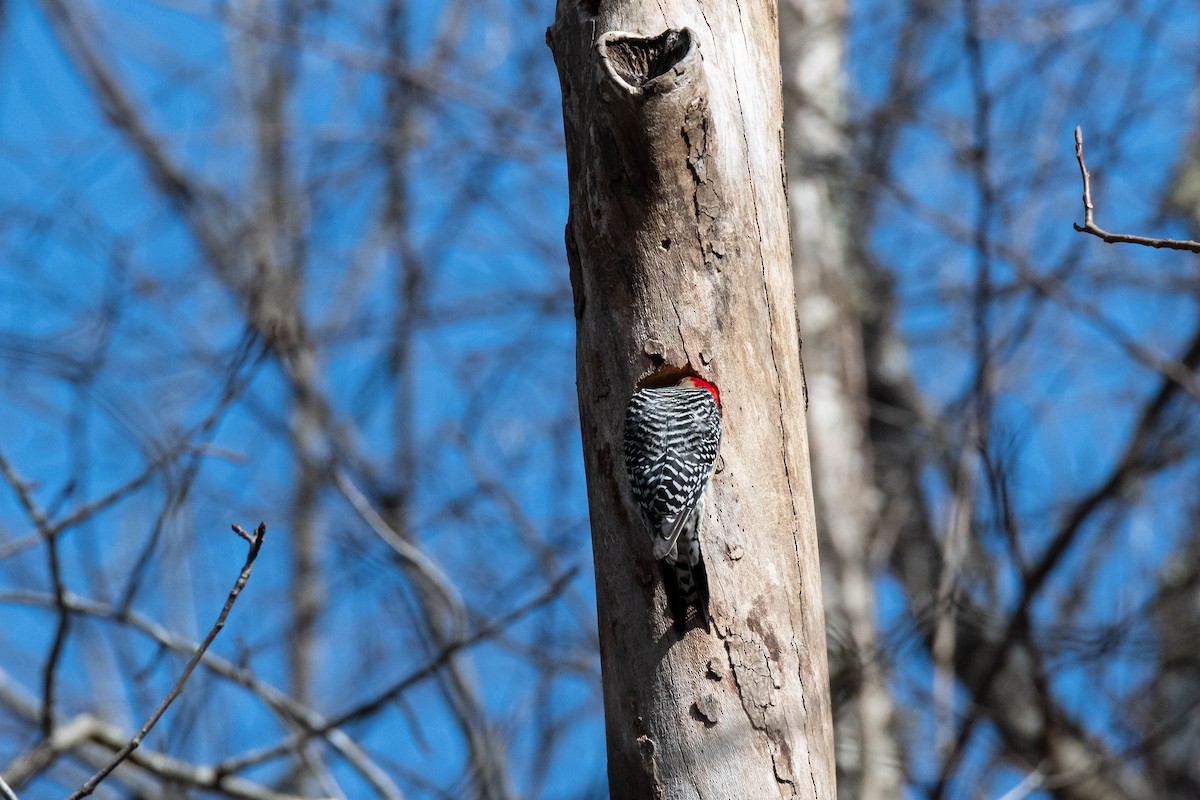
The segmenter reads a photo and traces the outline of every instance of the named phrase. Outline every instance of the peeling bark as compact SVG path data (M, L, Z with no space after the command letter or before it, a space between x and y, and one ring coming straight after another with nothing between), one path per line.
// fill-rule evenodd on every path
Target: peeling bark
M579 398L594 548L611 793L622 798L835 797L823 615L804 418L804 392L793 293L783 156L778 41L773 2L661 2L652 9L638 2L561 0L549 37L562 84L571 207L565 238L575 299ZM621 455L624 407L636 384L696 371L722 389L724 439L700 533L710 581L713 635L692 627L682 639L674 631L642 521L631 501Z

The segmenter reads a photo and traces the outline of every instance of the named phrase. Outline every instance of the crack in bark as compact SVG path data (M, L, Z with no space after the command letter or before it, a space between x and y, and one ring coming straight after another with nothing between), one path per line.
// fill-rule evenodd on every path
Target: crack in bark
M815 775L812 769L812 755L810 750L809 755L809 763L810 767L809 772L812 783L814 800L820 800ZM804 691L801 691L801 703L807 720L809 716L808 706ZM800 663L800 653L798 643L793 640L792 645L798 664ZM803 688L803 676L798 676L802 686Z
M756 636L750 639L734 634L725 642L735 684L743 710L751 726L767 735L774 774L777 783L792 785L792 795L796 797L792 753L786 737L782 736L785 721L780 719L781 709L776 702L776 697L783 684L776 670L772 668L772 644L760 638L756 631Z
M710 115L707 99L703 94L693 99L685 111L684 122L681 132L687 153L687 166L693 180L692 203L696 221L697 242L704 265L710 269L715 268L715 260L724 256L724 248L719 241L713 239L713 231L722 203L715 189L709 170L709 161L713 155L710 131Z

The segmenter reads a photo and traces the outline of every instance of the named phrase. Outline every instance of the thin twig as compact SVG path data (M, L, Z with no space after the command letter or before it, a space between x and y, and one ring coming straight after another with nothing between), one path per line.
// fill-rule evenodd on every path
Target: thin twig
M54 730L55 678L60 657L66 640L70 617L63 601L65 590L57 547L57 540L48 535L49 523L46 513L38 506L30 490L30 484L21 478L4 455L0 452L0 473L13 490L27 516L47 543L48 565L55 600L56 620L55 632L42 673L43 701L40 726L43 737L48 739Z
M194 473L197 458L208 455L207 448L204 444L197 446L192 441L195 437L211 433L223 413L249 384L253 375L239 376L239 371L244 364L264 354L254 349L259 340L252 329L247 329L235 354L220 398L207 415L149 462L139 474L100 497L85 503L56 521L46 520L45 524L32 534L0 545L0 561L14 556L36 545L44 539L56 537L125 499L147 484L165 467L190 451L195 457L188 469ZM23 498L22 503L29 510Z
M65 589L58 549L58 540L53 537L46 538L48 566L55 600L56 616L55 632L43 671L43 695L44 701L41 727L42 735L48 737L53 730L55 701L55 683L58 665L65 645L70 624L70 615L63 601Z
M1097 226L1094 220L1094 207L1091 196L1090 174L1084 162L1082 129L1077 125L1074 132L1076 158L1080 169L1083 187L1084 224L1072 223L1075 230L1093 235L1108 243L1126 243L1152 247L1179 250L1200 253L1200 242L1189 240L1163 239L1132 235L1110 233Z
M541 593L526 603L479 629L471 635L448 643L428 662L370 698L327 720L322 726L293 734L277 744L254 750L226 760L215 766L219 774L236 773L293 752L311 738L325 735L331 730L370 716L389 703L393 702L409 689L436 674L458 652L493 637L521 618L555 599L579 571L572 568L555 580Z
M9 558L35 546L42 540L58 536L65 531L121 501L146 485L167 463L172 461L191 446L187 437L182 437L176 445L166 450L157 458L149 462L139 474L100 497L88 502L73 510L57 521L47 521L45 529L6 543L0 547L0 561Z
M286 723L309 729L324 727L327 722L322 715L257 677L248 669L209 652L204 654L200 662L214 674L244 688L259 698ZM195 651L198 645L133 611L80 597L68 592L63 603L73 614L107 620L131 627L147 636L165 648L189 655ZM402 793L383 769L369 759L366 753L343 730L334 728L324 736L333 748L373 786L379 796L391 800L400 800ZM55 608L53 595L34 592L0 592L0 604L15 604L46 608ZM249 543L252 539L243 529L238 535L245 535Z
M0 777L0 797L3 800L19 800L18 796L15 793L4 780L2 775Z
M461 596L445 573L432 558L402 536L386 522L344 469L335 465L332 474L335 486L364 522L443 599L446 610L451 618L451 639L462 638L466 623L466 610Z
M113 780L118 780L138 797L157 797L161 795L141 775L161 783L184 786L216 793L229 800L305 800L295 795L276 791L249 779L218 775L211 766L194 764L144 746L132 752L125 765L136 767L143 775L124 769ZM68 753L77 761L97 768L106 763L111 754L125 746L128 738L117 725L85 712L57 725L53 737L16 756L1 769L10 784L18 787L44 772L59 756ZM0 669L0 705L17 717L35 723L41 716L40 703L13 682Z
M132 739L116 753L112 760L80 787L68 800L78 800L91 795L100 783L136 749L172 703L181 693L186 682L208 648L223 628L227 617L249 578L265 536L266 524L260 522L254 533L244 564L219 616L189 661L170 691ZM233 525L233 530L244 539L248 535L238 525Z

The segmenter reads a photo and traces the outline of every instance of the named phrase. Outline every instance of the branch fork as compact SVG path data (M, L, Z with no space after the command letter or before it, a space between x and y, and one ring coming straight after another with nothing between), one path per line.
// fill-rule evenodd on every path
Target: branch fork
M1080 126L1076 126L1074 133L1076 159L1080 170L1083 188L1082 197L1084 209L1084 224L1073 223L1074 230L1095 236L1108 243L1126 243L1159 248L1170 249L1200 253L1200 242L1188 240L1164 239L1107 232L1096 224L1094 218L1094 206L1091 195L1091 177L1084 160L1082 131Z

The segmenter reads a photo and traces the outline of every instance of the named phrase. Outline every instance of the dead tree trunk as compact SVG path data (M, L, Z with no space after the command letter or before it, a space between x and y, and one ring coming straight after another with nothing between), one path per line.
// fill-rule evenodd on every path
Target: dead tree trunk
M595 558L611 793L622 798L835 797L833 756L822 606L804 415L804 392L794 306L782 141L782 122L775 4L766 0L663 0L652 5L630 0L560 0L549 38L562 84L571 205L566 237L576 312L578 386ZM647 532L630 498L621 447L625 405L635 386L669 381L689 371L715 382L721 390L724 438L700 534L711 588L712 635L695 626L681 639L673 629Z

